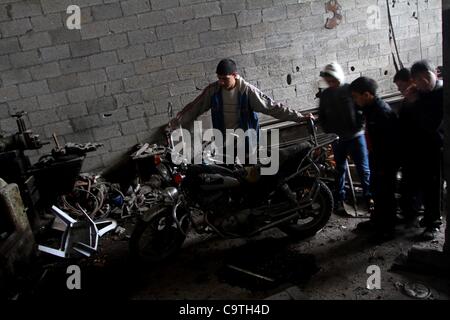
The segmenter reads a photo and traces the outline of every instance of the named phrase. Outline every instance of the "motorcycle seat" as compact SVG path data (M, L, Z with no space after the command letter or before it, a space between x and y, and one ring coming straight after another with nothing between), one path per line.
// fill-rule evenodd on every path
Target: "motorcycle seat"
M297 161L303 159L308 153L311 149L312 147L311 143L307 142L301 142L303 143L296 144L286 147L281 148L279 152L279 157L280 165L281 165L288 161L292 159L292 160Z

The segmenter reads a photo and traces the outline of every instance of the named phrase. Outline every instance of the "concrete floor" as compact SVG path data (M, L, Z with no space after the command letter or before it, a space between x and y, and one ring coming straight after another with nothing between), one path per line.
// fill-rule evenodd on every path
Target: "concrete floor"
M423 276L412 273L390 271L393 262L402 253L406 254L413 245L426 248L441 249L444 241L443 232L435 242L417 243L413 239L420 229L403 230L399 227L398 238L377 246L371 245L367 240L367 236L356 234L352 231L358 222L364 220L359 218L344 218L333 215L326 227L313 238L301 242L290 239L283 233L277 230L270 231L252 239L225 240L206 236L196 236L188 238L183 249L176 259L154 266L134 265L130 260L128 254L128 243L126 239L118 240L115 235L102 240L100 252L95 259L76 261L82 268L82 291L69 293L64 287L67 276L64 268L51 268L35 293L41 295L76 295L82 297L112 297L122 299L150 299L154 300L169 299L264 299L270 297L274 299L410 299L399 286L400 283L421 282L431 289L433 299L449 299L450 279L436 276ZM289 281L268 289L249 290L238 285L225 282L219 277L219 272L223 269L225 260L232 252L249 243L264 246L273 243L282 246L287 252L313 255L320 270L308 280L300 283ZM367 290L366 285L369 275L365 271L369 265L378 265L381 270L381 290Z

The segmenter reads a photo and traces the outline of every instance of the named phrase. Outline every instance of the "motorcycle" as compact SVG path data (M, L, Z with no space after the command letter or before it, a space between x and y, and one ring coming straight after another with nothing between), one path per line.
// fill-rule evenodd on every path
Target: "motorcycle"
M313 236L326 225L333 209L333 196L326 184L321 179L321 161L325 147L339 138L333 134L317 135L313 120L308 121L310 134L309 138L279 145L280 169L277 174L264 176L259 174L261 168L257 165L249 166L237 164L184 164L176 165L169 159L173 146L168 132L168 147L163 147L167 172L167 176L171 176L172 185L152 191L156 194L149 206L142 212L130 238L129 249L133 257L144 262L158 262L171 257L179 251L189 232L195 231L200 234L215 234L225 239L236 238L248 238L269 229L278 228L285 233L298 239L303 239Z

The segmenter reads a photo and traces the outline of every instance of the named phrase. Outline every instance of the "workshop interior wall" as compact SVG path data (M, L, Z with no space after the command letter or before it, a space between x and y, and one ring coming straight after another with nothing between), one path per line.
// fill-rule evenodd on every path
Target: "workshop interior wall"
M319 71L328 62L336 60L343 65L349 81L363 74L377 79L384 94L395 91L391 81L395 71L390 47L386 0L338 0L342 21L335 29L325 29L325 22L334 14L325 11L327 0L306 1L301 0L59 0L2 0L0 6L0 130L13 133L17 127L10 115L20 110L27 110L26 123L45 140L49 140L53 132L57 133L62 143L94 141L104 143L104 147L87 158L84 171L105 167L136 143L148 140L168 119L166 111L170 101L176 111L193 99L207 83L215 79L215 66L222 57L230 57L236 60L243 76L275 99L300 110L316 106L315 94L318 90ZM441 0L390 0L392 19L401 59L406 66L421 58L427 58L439 66L442 62ZM81 7L81 30L68 30L66 8L73 3ZM373 30L373 11L378 4L380 12L380 25ZM30 154L33 161L51 149L51 145ZM292 77L291 85L286 82L288 74Z

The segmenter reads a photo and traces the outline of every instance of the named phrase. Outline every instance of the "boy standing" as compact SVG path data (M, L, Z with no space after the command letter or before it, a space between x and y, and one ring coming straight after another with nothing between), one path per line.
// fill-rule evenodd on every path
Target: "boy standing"
M377 96L377 85L374 80L366 77L360 77L351 83L350 88L353 99L356 105L360 106L363 110L366 120L366 129L368 138L369 150L371 165L371 181L375 205L374 211L369 221L358 224L358 229L368 229L375 232L374 236L376 241L385 241L393 238L395 233L395 222L396 216L395 195L396 173L398 168L397 151L398 147L397 140L397 116L386 103Z

